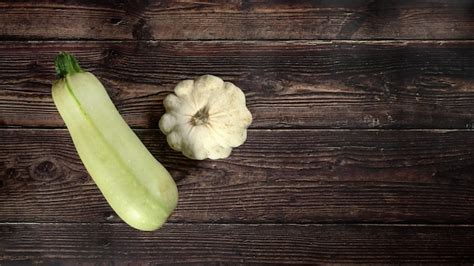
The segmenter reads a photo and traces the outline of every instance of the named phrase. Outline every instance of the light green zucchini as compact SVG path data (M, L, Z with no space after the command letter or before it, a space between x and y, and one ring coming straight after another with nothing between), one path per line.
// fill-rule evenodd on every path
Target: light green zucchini
M73 56L66 53L62 53L57 56L55 63L59 79L53 82L52 91L53 100L68 129L78 153L85 167L109 204L122 220L134 228L145 231L152 231L162 226L177 205L178 193L176 185L170 174L151 154L123 119L114 105L100 81L91 73L82 70Z

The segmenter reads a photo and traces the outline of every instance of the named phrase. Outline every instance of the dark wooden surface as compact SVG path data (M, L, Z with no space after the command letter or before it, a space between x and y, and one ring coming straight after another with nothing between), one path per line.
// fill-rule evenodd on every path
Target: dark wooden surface
M164 136L157 130L137 130L138 134L148 148L170 171L176 180L180 193L179 205L170 222L271 223L350 223L354 221L368 223L422 223L426 224L447 223L461 224L474 222L474 199L473 158L474 134L467 130L421 130L399 131L369 130L249 130L248 141L234 152L229 159L216 161L191 161L168 147ZM3 186L0 202L5 205L0 209L0 216L4 221L49 222L118 222L83 167L65 129L50 130L9 129L0 131L0 149L5 152L0 157L4 171L0 180Z
M474 6L473 0L364 1L360 0L312 1L187 1L41 0L37 1L0 1L0 264L51 264L204 263L474 263ZM111 210L81 164L67 131L51 100L51 82L54 78L53 58L60 50L75 53L82 64L102 80L121 113L156 158L168 168L177 182L180 193L178 208L163 229L152 233L138 232L125 225ZM216 161L192 161L171 150L156 125L163 112L162 100L178 81L207 73L215 74L235 83L244 90L254 119L245 144L234 151L229 159Z
M433 262L433 257L436 253L437 264L455 261L466 264L472 261L472 242L474 242L474 227L470 226L342 225L250 224L167 224L160 230L152 234L130 230L125 224L62 223L4 223L1 228L4 239L4 258L13 258L24 263L34 263L57 264L66 263L75 264L79 261L87 263L101 263L120 262L121 264L142 262L181 263L227 262L240 263L351 263L355 262L378 263L420 263ZM34 232L34 237L29 233Z
M81 60L82 64L101 78L124 117L132 126L142 128L157 128L158 121L164 111L161 101L180 80L208 73L217 75L234 82L244 90L248 99L248 105L255 118L251 128L467 128L473 128L474 41L436 41L432 42L410 41L396 42L340 41L327 42L315 41L279 42L271 41L156 42L150 43L124 42L81 42L68 43L56 42L43 42L28 44L16 42L0 44L0 76L3 81L0 85L0 111L4 114L0 120L0 125L12 127L63 127L63 123L51 99L51 81L54 77L54 70L51 66L51 59L61 50L74 52Z
M474 30L473 5L472 0L392 0L378 1L356 0L243 0L219 1L137 0L122 1L112 0L74 0L52 1L48 0L30 1L2 1L0 3L0 26L3 31L3 39L47 39L51 40L70 39L109 40L212 40L235 39L241 40L258 39L286 40L293 39L471 39Z

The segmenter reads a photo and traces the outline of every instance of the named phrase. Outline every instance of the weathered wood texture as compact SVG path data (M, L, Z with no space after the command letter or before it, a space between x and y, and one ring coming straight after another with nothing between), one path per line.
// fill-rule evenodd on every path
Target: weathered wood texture
M245 0L221 1L71 0L0 1L0 265L19 264L55 264L200 263L373 263L474 263L474 3L470 0L396 0L380 1L358 0ZM85 69L92 71L102 80L120 111L149 149L170 171L177 182L180 193L179 205L167 224L159 231L151 233L138 232L125 225L112 211L83 167L52 101L53 59L60 50L75 53ZM162 101L178 81L210 73L235 83L245 91L254 120L245 144L234 151L229 159L216 161L191 161L170 149L156 126L163 112Z
M170 150L159 130L139 130L139 136L150 150L164 165L176 179L180 193L178 208L171 218L172 222L315 223L361 223L441 223L462 224L474 222L474 135L471 131L442 131L314 130L250 130L247 142L241 147L237 148L229 159L216 161L192 161ZM0 130L0 221L25 221L34 222L55 221L78 222L119 222L84 169L66 130Z
M144 40L155 39L159 40L172 39L186 40L219 39L237 39L241 40L260 39L472 39L474 30L474 12L472 1L466 0L444 0L430 1L426 0L380 1L354 0L319 1L295 1L291 0L275 1L246 0L226 1L146 1L142 0L126 1L105 0L99 1L52 1L43 0L39 1L0 1L0 25L1 39L9 40L16 39L85 39Z
M85 69L91 70L101 78L124 117L135 128L156 128L163 111L162 100L180 80L208 73L215 74L234 82L244 90L248 99L248 106L254 116L253 128L472 128L474 123L474 42L308 42L177 42L119 43L113 42L99 43L83 42L61 43L5 43L0 46L0 126L45 127L64 127L51 99L51 81L54 77L53 58L60 50L73 52L78 57Z
M13 259L31 263L36 262L62 263L68 260L91 260L95 262L114 262L124 265L131 262L150 261L157 263L227 262L242 263L349 263L421 263L425 262L448 263L474 263L474 228L470 226L445 227L441 226L315 225L265 225L167 224L159 231L152 233L134 231L125 225L95 224L14 224L0 224L3 251L0 255L0 259Z

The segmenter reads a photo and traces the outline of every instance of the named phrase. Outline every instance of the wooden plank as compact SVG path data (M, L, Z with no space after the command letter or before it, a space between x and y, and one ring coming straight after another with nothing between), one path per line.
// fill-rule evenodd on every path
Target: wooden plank
M46 262L57 264L81 260L105 263L114 263L124 264L128 262L179 263L231 262L236 263L416 263L472 263L474 259L474 228L469 226L401 226L333 225L296 225L178 224L167 224L160 230L152 233L133 230L125 225L97 224L31 224L11 223L0 225L2 239L0 253L0 260L7 261L18 260L31 263Z
M51 81L54 77L52 61L58 51L69 51L75 53L85 68L96 73L108 88L114 101L129 124L139 128L157 128L159 118L163 113L162 100L180 80L208 73L215 74L235 83L243 89L248 98L248 106L254 116L253 128L473 128L474 106L474 41L452 42L283 42L248 42L110 42L100 43L78 42L67 43L45 42L25 44L13 42L0 45L0 126L43 127L60 127L64 126L53 104L50 91Z
M38 1L0 1L0 26L1 38L7 40L30 39L60 39L75 40L79 39L138 40L193 40L236 39L240 40L261 39L449 39L472 39L474 30L474 18L472 14L472 2L468 0L444 0L430 1L426 0L382 1L353 0L319 1L294 1L290 0L268 1L253 0L247 1L173 1L77 1L55 2L42 0Z
M474 134L470 131L423 131L418 130L400 131L356 130L250 130L247 143L235 150L229 159L214 161L192 161L171 150L167 145L162 134L155 130L139 130L139 136L154 155L171 173L177 182L180 195L178 207L171 218L171 222L339 223L361 222L376 223L440 223L461 224L474 222ZM78 222L120 222L84 170L66 130L0 130L0 221L25 221L34 222L55 221Z

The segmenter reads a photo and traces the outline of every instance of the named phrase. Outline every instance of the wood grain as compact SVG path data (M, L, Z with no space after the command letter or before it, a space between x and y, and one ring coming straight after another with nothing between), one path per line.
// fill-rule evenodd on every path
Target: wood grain
M399 131L355 130L250 130L247 143L235 150L229 159L216 161L192 161L169 149L161 133L155 130L139 130L139 136L154 155L171 173L177 182L180 195L178 207L171 218L171 222L193 222L296 223L443 223L462 224L474 222L474 134L470 131L419 130ZM0 130L0 221L52 222L119 222L83 168L66 130Z
M427 264L474 264L474 64L474 5L472 0L331 0L237 0L233 1L209 0L118 0L10 1L0 0L0 265L41 264L45 265L216 264L298 263L319 264ZM178 207L162 230L151 233L139 232L128 227L116 216L84 169L51 99L51 82L54 78L52 60L60 50L75 53L85 69L92 71L102 80L117 107L145 144L173 175L181 192ZM245 144L235 150L229 159L216 161L192 161L171 150L156 125L163 112L162 100L179 80L196 77L202 74L216 74L244 89L254 119Z
M250 263L382 263L420 263L436 261L438 263L472 263L474 259L474 228L470 226L421 226L337 225L254 225L178 224L166 224L161 230L151 233L139 232L124 225L95 224L24 224L9 223L0 225L1 238L0 261L13 259L31 263L37 262L62 263L69 261L85 260L104 263L117 263L121 266L131 262L176 263L203 263L207 262Z
M313 42L309 41L287 42L218 42L110 42L102 43L86 42L56 43L44 42L28 44L12 42L0 44L0 127L64 127L52 101L50 89L54 77L52 61L59 51L68 51L76 54L83 66L98 75L108 89L111 96L128 123L136 128L157 128L159 118L163 113L162 100L180 80L208 73L215 74L235 83L243 89L247 96L249 108L254 116L253 128L472 128L474 123L474 42L417 42Z
M279 0L275 1L244 0L230 1L176 1L172 0L158 1L144 1L140 0L128 1L107 0L97 1L83 1L71 0L58 2L43 0L39 1L0 1L0 31L4 40L60 39L73 40L81 39L136 40L209 40L289 39L472 39L474 30L474 19L472 2L468 0L443 0L431 1L423 0L385 1L381 2L364 0L306 1Z

